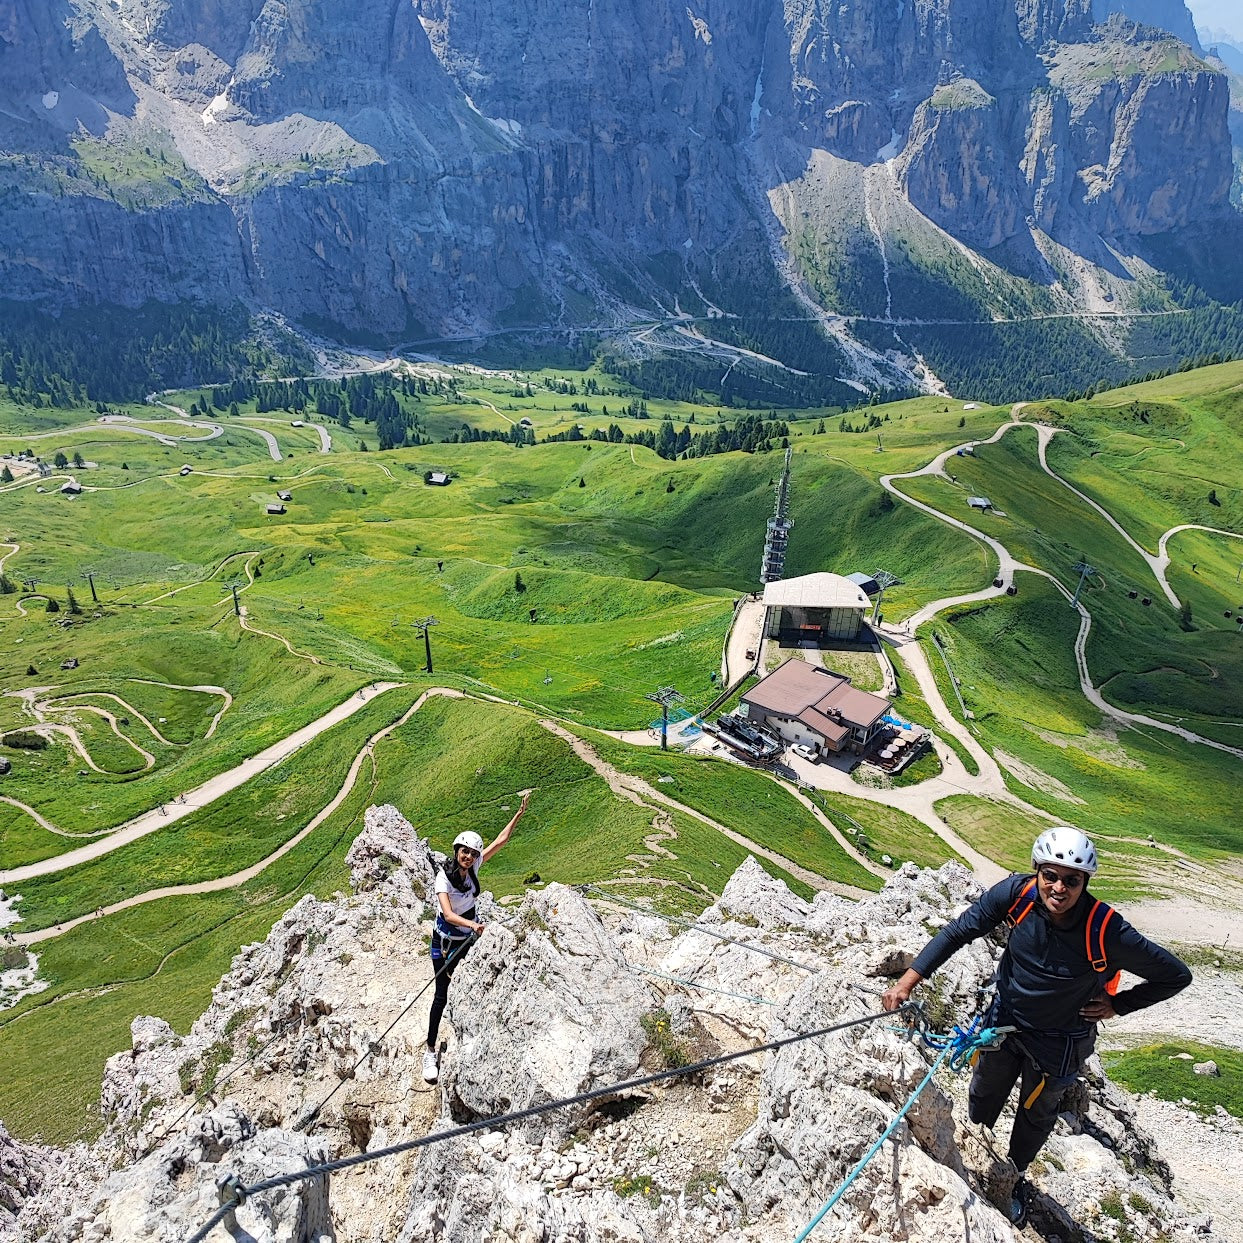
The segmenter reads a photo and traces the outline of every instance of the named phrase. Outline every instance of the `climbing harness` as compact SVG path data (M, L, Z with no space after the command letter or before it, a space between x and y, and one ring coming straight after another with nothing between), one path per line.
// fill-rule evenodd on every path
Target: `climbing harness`
M984 1014L978 1014L966 1028L956 1024L951 1034L943 1036L928 1032L921 1020L921 1024L911 1032L930 1047L938 1049L938 1055L917 1087L889 1124L823 1206L796 1237L794 1243L804 1243L818 1224L839 1201L857 1177L896 1129L942 1064L946 1062L957 1072L973 1062L981 1050L997 1047L1011 1028L983 1027Z
M389 1156L397 1155L485 1130L494 1129L572 1106L616 1095L662 1082L693 1075L752 1056L815 1040L832 1033L866 1025L890 1017L889 1012L881 1011L804 1033L780 1038L758 1045L705 1059L695 1063L596 1088L571 1096L439 1131L397 1145L323 1163L247 1186L235 1178L221 1184L221 1206L213 1216L187 1243L201 1243L215 1226L247 1199L257 1194L285 1187L324 1174L329 1174Z
M1105 945L1106 929L1115 912L1110 905L1098 899L1094 899L1085 926L1085 953L1094 972L1101 977L1104 989L1110 995L1115 995L1120 983L1121 971L1116 971L1110 977ZM1005 920L1012 929L1018 927L1037 904L1037 879L1033 876L1023 887L1009 909Z

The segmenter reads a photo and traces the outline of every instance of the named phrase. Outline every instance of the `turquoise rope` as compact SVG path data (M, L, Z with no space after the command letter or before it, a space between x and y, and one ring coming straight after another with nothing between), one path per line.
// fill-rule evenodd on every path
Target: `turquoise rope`
M928 1084L941 1064L948 1059L952 1070L961 1070L975 1053L996 1043L1000 1037L1014 1028L979 1028L983 1015L978 1015L966 1029L956 1024L953 1032L947 1036L925 1034L924 1040L941 1050L923 1079L895 1117L821 1209L796 1237L793 1243L804 1243L818 1224L839 1201L856 1178L892 1134Z
M814 1229L841 1198L854 1180L893 1132L920 1094L930 1081L942 1062L949 1056L951 1050L948 1046L940 1052L921 1083L900 1111L826 1203L796 1238L795 1243L804 1243Z

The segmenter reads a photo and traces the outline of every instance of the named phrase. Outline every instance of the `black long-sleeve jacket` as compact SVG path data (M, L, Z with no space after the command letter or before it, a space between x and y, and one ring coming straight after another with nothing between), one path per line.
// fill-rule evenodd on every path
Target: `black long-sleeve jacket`
M1086 945L1086 926L1094 898L1085 890L1073 909L1074 918L1067 927L1056 927L1034 891L1035 906L1011 932L997 974L998 997L1008 1021L1030 1032L1069 1034L1085 1030L1079 1009L1102 992L1105 978L1092 969ZM1193 977L1188 967L1172 953L1146 939L1116 912L1106 927L1105 944L1109 976L1121 969L1140 977L1144 983L1120 991L1111 1001L1120 1016L1170 998L1188 985ZM922 976L929 977L960 948L1000 926L1031 875L1013 875L989 889L974 905L943 928L919 954L911 966Z

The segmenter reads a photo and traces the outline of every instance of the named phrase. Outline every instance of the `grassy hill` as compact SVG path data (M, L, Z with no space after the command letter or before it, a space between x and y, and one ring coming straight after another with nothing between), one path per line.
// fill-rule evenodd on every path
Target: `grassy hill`
M392 801L439 844L460 828L499 829L519 788L540 787L532 812L488 881L500 895L520 893L529 874L576 883L650 871L676 908L696 911L718 891L747 848L675 810L667 858L646 848L654 813L619 798L538 719L560 717L612 763L743 836L828 879L871 888L876 882L780 784L739 767L641 751L596 731L646 726L656 711L643 695L672 684L697 708L712 699L735 596L753 590L781 452L664 460L643 446L594 442L422 444L380 453L370 424L330 425L332 452L282 411L221 417L222 435L168 446L131 428L182 434L185 421L134 405L134 425L99 424L95 410L31 410L0 401L0 452L82 453L82 497L60 495L63 476L0 485L0 539L20 545L3 566L13 593L0 595L0 643L9 656L0 735L28 732L35 718L78 730L81 752L60 732L42 750L0 743L13 768L0 790L0 869L51 858L161 805L316 719L377 678L401 683L275 767L163 829L79 868L22 883L23 928L48 928L161 886L211 881L267 860L323 811L368 739L400 718L427 685L456 687L480 698L432 701L382 742L338 810L252 880L215 893L159 899L109 916L42 943L39 975L51 986L0 1014L0 1115L18 1134L85 1135L103 1059L123 1045L134 1013L157 1013L184 1028L231 957L303 892L330 893L346 884L342 860L368 802ZM949 612L933 623L961 680L977 737L999 756L1014 794L1103 838L1111 860L1110 893L1150 892L1241 850L1230 825L1238 761L1154 730L1119 729L1081 697L1073 652L1079 620L1047 579L1021 572L1016 595ZM1243 733L1237 614L1243 541L1195 530L1170 538L1168 582L1192 616L1169 604L1144 558L1090 505L1038 467L1035 431L1022 428L952 463L958 482L926 477L904 484L909 494L970 521L1073 590L1079 559L1097 567L1082 597L1093 618L1087 666L1112 704L1170 718L1231 744ZM1011 412L935 396L850 414L846 431L835 410L793 420L791 573L888 569L902 579L884 598L890 620L989 583L996 561L981 542L887 495L878 477L918 468L948 446L988 436ZM1243 364L1230 364L1076 402L1027 407L1023 417L1057 424L1048 460L1061 477L1099 502L1152 554L1168 528L1190 521L1243 532L1237 477ZM442 436L530 417L537 437L622 420L609 395L565 394L566 375L459 373L455 392L421 397L423 426ZM932 831L892 806L829 793L824 811L861 850L933 865L952 855ZM1010 804L961 795L938 804L943 817L978 850L1016 864L1041 819ZM636 429L664 416L710 425L718 412L654 400ZM903 714L935 723L912 678L903 677ZM964 497L983 490L1001 513L973 515ZM430 616L434 674L427 676L419 622ZM255 428L275 434L283 457L273 462ZM281 489L293 494L284 514L265 513ZM425 486L429 469L449 471L449 487Z

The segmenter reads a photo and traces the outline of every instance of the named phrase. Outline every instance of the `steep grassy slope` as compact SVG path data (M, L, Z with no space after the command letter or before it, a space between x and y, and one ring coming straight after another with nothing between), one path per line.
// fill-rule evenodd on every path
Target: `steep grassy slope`
M1008 433L999 443L977 447L974 457L955 458L956 485L941 479L919 479L906 485L910 494L952 512L965 513L967 494L988 496L996 510L971 517L973 525L997 538L1025 562L1048 570L1073 591L1080 580L1075 564L1089 563L1097 572L1088 579L1082 598L1094 620L1086 654L1093 679L1112 702L1134 711L1164 710L1207 722L1241 720L1239 700L1233 689L1243 672L1243 651L1233 618L1234 586L1227 574L1227 539L1194 533L1180 537L1172 551L1180 563L1171 580L1177 592L1186 577L1197 584L1187 597L1192 609L1192 624L1166 598L1147 563L1100 514L1059 481L1041 470L1036 460L1034 430L1021 429ZM1094 480L1108 479L1108 485L1097 489L1106 504L1123 485L1120 476L1096 465ZM1193 575L1184 558L1193 549L1197 569ZM1204 548L1203 563L1194 548Z
M1149 833L1159 842L1206 862L1243 852L1243 837L1234 826L1233 808L1239 763L1234 757L1149 729L1120 729L1081 698L1072 651L1079 620L1052 586L1031 575L1020 575L1020 595L956 611L939 624L982 742L1020 762L1005 761L1012 774L1011 788L1028 801L1107 840L1137 842L1148 864L1158 857L1146 844ZM1029 834L1015 826L1012 808L1003 813L1009 847L986 837L974 841L982 850L1008 863L1018 857Z
M42 945L41 973L52 987L0 1016L0 1115L21 1134L84 1134L101 1067L139 1011L189 1023L237 946L258 936L303 891L328 893L345 883L341 859L368 801L393 801L441 846L462 826L495 832L520 788L538 785L536 806L488 878L498 894L519 893L530 874L571 882L607 880L636 867L669 882L668 901L694 911L716 892L746 851L688 816L673 815L670 860L647 848L653 815L611 795L600 779L525 709L585 726L642 727L654 713L644 693L672 683L697 707L711 698L734 594L752 589L781 453L731 454L672 462L632 445L463 443L360 452L374 429L357 426L321 455L313 432L264 424L293 458L274 463L259 438L226 418L222 437L173 447L98 424L79 410L80 424L33 443L43 455L84 445L86 493L75 501L29 484L0 491L0 539L20 544L4 566L17 591L0 597L0 641L12 671L0 700L0 732L30 727L32 700L56 723L77 723L95 771L59 734L45 750L0 747L15 765L2 790L70 833L106 832L283 737L379 677L405 682L282 764L186 819L79 870L22 884L24 927L45 927L161 885L211 880L268 858L328 803L366 739L398 716L426 685L448 685L521 703L434 700L384 743L343 806L298 846L245 885L218 894L164 900L109 916ZM1046 580L1021 573L1018 594L937 621L983 742L999 753L1019 796L1102 837L1111 860L1108 892L1122 895L1165 876L1208 867L1243 848L1231 827L1238 766L1233 758L1147 730L1116 730L1081 698L1072 651L1079 620ZM972 521L1072 588L1082 556L1098 567L1083 597L1094 618L1088 668L1113 703L1178 717L1236 743L1238 659L1230 580L1241 541L1190 530L1170 540L1170 585L1190 603L1195 631L1184 631L1140 555L1086 503L1039 470L1029 429L951 463L960 484L920 479L909 491ZM993 556L974 539L885 495L877 477L919 467L948 445L987 436L1010 412L930 397L873 410L876 425L859 434L834 418L794 423L791 572L888 568L904 580L886 594L885 613L899 619L930 600L979 589L993 576ZM1233 465L1239 431L1238 366L1029 413L1061 422L1049 461L1154 549L1162 531L1187 520L1241 530ZM874 884L799 805L766 778L732 767L643 752L593 734L606 758L696 808L822 875L860 885ZM829 795L827 813L877 855L937 864L950 853L924 828L891 808ZM997 860L1013 862L1038 822L1002 804L960 797L939 806L962 835ZM0 867L20 866L81 844L0 803ZM560 426L549 375L540 399L520 399L552 431ZM931 725L929 708L905 678L902 714ZM965 494L988 493L1004 515L971 516ZM498 420L498 411L464 402L442 417ZM431 615L432 676L415 623ZM477 392L499 408L519 400L481 382ZM294 493L283 516L264 513L279 488ZM450 487L426 487L424 470L451 471ZM246 611L247 631L233 611L232 585ZM68 614L68 584L84 612ZM40 412L46 431L66 416Z

